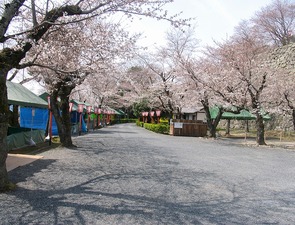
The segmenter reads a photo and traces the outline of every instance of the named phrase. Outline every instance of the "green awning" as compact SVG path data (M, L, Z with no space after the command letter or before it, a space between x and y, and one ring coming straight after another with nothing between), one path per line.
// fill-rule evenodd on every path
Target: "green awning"
M244 120L255 120L256 118L257 117L248 111L243 109L243 110L240 111L240 113L224 112L222 115L222 119L227 119Z
M48 103L38 96L19 83L14 83L10 81L6 81L8 97L8 104L13 105L17 105L27 107L46 108L48 108Z
M121 116L125 116L125 115L124 111L123 111L119 109L114 110L118 113L115 113Z
M244 109L238 113L228 112L224 112L222 115L221 119L234 120L255 120L256 118L256 116L248 111ZM214 107L210 108L210 114L212 119L215 119L217 116L219 109L218 107ZM269 120L272 118L268 115L266 113L263 117L264 120Z

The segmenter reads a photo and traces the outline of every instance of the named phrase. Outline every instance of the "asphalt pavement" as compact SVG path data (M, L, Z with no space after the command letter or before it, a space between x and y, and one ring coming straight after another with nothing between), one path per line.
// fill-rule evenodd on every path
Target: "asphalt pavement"
M295 224L295 151L282 148L271 148L239 145L228 141L189 137L179 137L157 134L131 124L122 124L101 129L82 136L75 137L74 142L79 147L75 149L57 148L39 154L44 157L21 167L16 168L9 172L10 179L18 185L17 191L0 194L0 224L133 224L285 224Z

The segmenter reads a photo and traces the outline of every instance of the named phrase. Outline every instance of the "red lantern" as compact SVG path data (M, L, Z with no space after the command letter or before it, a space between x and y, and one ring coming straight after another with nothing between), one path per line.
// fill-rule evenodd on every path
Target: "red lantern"
M87 106L87 113L90 114L91 112L92 106Z
M84 108L84 104L78 104L78 112L81 113L82 113Z
M150 114L151 117L154 117L155 112L153 111L151 111Z
M98 114L101 114L102 112L102 111L99 107L98 109Z
M73 104L73 102L69 102L69 112L72 112Z
M51 109L50 96L47 97L48 103L48 109Z
M156 110L156 113L157 117L160 117L161 113L161 110Z

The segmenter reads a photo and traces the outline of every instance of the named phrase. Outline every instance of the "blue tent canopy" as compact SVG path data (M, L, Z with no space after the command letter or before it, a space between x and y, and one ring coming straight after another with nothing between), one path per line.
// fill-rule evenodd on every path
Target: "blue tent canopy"
M45 131L46 129L47 124L49 116L48 113L48 109L35 108L27 107L20 107L20 126L25 128L29 128L43 130ZM71 122L74 123L78 123L79 121L79 116L77 112L72 112L71 115ZM52 123L52 134L54 135L58 135L58 132L56 123L54 118L53 116ZM82 132L86 132L86 125L83 119L82 121ZM33 114L33 108L34 110L34 117Z

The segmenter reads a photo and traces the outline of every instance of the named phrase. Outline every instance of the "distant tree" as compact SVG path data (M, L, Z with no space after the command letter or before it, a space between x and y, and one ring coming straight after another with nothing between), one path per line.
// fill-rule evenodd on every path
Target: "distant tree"
M150 93L150 97L152 97L153 106L161 109L166 112L169 117L172 118L172 114L181 106L181 102L185 96L186 88L183 87L183 82L176 69L174 62L169 57L164 49L160 49L153 53L152 53L147 56L142 56L140 57L147 70L150 75L150 87L149 89Z
M256 13L252 20L254 27L255 31L260 37L260 38L265 40L270 43L272 43L278 46L285 45L295 41L295 4L293 0L274 0L271 4L267 6L262 8L261 10Z
M221 57L224 70L230 76L237 81L242 88L242 93L246 89L246 94L241 100L241 107L245 107L253 111L256 116L256 123L257 135L256 140L258 145L265 145L264 130L263 111L267 110L268 106L271 101L270 95L271 91L270 87L274 80L274 72L265 62L265 58L270 49L261 39L257 39L256 33L251 33L251 28L247 29L247 25L243 23L241 27L237 29L237 33L227 42L219 46L219 57ZM232 97L239 99L239 95L235 95Z
M188 101L186 101L186 105L202 105L205 112L210 137L216 138L216 130L222 115L224 111L229 110L228 106L236 105L235 102L236 98L231 98L238 89L239 82L233 79L229 79L228 74L223 69L222 60L216 56L218 49L208 48L205 55L204 54L200 57L200 52L197 52L198 44L198 40L194 37L194 33L193 29L189 29L185 32L181 32L176 30L173 30L167 33L167 42L166 53L174 62L178 71L184 79L188 94L190 97ZM213 107L218 108L217 114L213 119L209 110Z
M150 107L147 99L142 99L138 102L135 102L133 105L133 110L134 116L139 118L140 116L141 118L141 113L144 112L149 111L150 109Z

